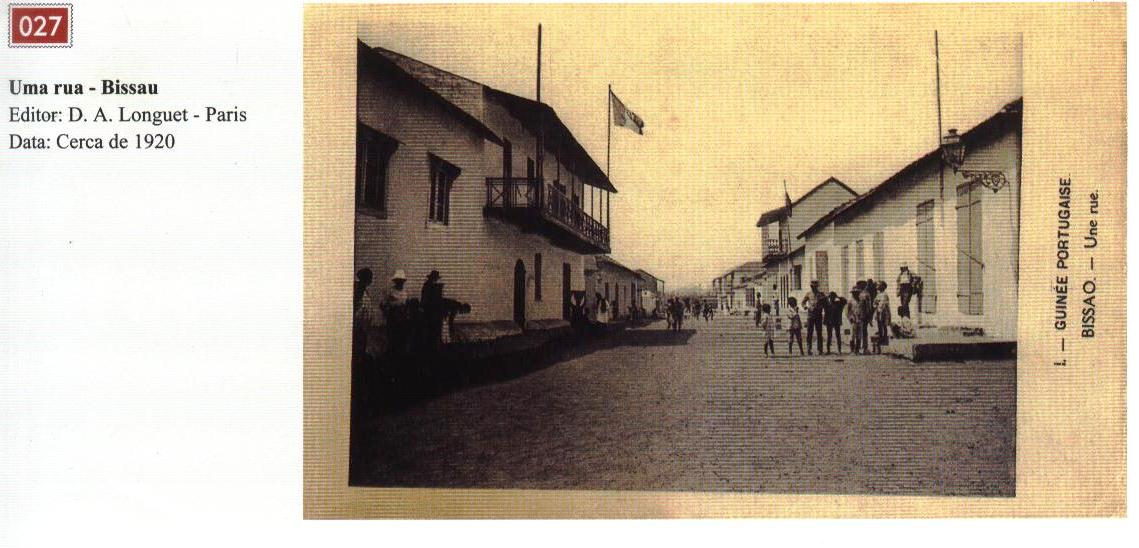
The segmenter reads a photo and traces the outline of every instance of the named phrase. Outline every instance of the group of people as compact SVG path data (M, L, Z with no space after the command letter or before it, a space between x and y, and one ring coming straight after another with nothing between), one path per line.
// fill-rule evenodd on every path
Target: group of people
M354 287L353 346L353 356L358 358L367 355L401 357L413 352L435 352L441 347L444 322L452 325L457 314L470 312L470 306L444 297L444 289L440 273L433 269L425 279L418 298L410 296L406 287L407 277L403 270L397 269L392 276L390 284L376 300L372 290L373 272L368 267L357 271ZM382 322L384 330L383 345L377 348L375 338L369 336L370 330Z
M851 289L849 301L832 291L826 294L819 290L819 281L812 281L800 304L795 297L789 297L783 317L788 334L788 353L792 355L795 345L799 347L800 355L804 355L803 334L803 323L806 322L806 354L824 354L823 338L826 333L826 354L831 354L832 348L841 354L843 345L843 318L845 317L851 328L848 350L853 354L881 353L882 347L888 345L891 334L897 337L914 337L914 326L909 313L910 298L920 290L920 279L909 272L907 267L902 267L898 282L898 293L901 304L897 309L897 321L894 319L886 282L869 279L857 282ZM763 304L756 316L756 324L762 330L764 353L775 355L774 340L775 323L770 304Z
M707 322L713 321L716 308L715 304L685 297L671 297L666 302L665 307L666 319L668 328L674 330L680 330L686 316L690 316L695 319L703 318Z

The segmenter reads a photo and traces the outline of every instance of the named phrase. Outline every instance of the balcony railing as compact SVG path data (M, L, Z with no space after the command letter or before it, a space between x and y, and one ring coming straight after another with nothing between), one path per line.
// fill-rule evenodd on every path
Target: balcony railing
M524 222L528 227L545 228L554 228L555 243L563 244L580 251L594 253L609 252L609 229L586 213L583 208L555 187L535 178L487 178L486 211Z
M764 241L764 249L763 260L767 260L780 257L787 254L790 251L789 246L786 241L780 238L769 238Z

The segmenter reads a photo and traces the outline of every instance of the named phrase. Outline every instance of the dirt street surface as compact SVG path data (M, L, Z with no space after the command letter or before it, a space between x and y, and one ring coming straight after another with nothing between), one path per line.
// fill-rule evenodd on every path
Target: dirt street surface
M776 339L777 358L764 358L757 328L743 317L718 317L715 321L687 320L681 333L666 332L663 322L617 335L619 342L510 381L464 389L364 423L360 461L353 464L353 484L381 486L647 490L749 491L780 493L820 493L1014 496L1015 481L1015 361L920 363L880 356L787 357L786 339Z

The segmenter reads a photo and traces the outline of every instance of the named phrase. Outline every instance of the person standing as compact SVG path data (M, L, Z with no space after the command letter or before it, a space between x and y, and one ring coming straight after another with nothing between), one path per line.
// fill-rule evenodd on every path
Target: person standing
M811 354L812 344L812 333L817 340L815 343L819 355L823 354L823 319L824 309L827 303L827 298L819 289L819 282L815 280L810 283L810 291L805 299L807 316L807 346L808 354Z
M789 338L788 345L788 349L789 355L792 355L793 344L797 340L800 351L800 356L804 355L802 335L802 321L795 297L789 297L786 313L786 318L788 322L788 334Z
M861 346L861 334L859 308L858 300L861 294L861 281L851 289L851 299L846 307L846 316L851 328L850 350L852 354L858 354Z
M368 267L358 270L354 284L353 305L353 322L352 357L354 361L363 359L366 355L369 334L374 318L372 297L369 288L373 280L373 273Z
M859 282L861 290L858 296L859 336L862 352L867 353L869 349L868 327L873 315L873 306L874 292L870 291L873 280L869 279L864 282ZM874 289L876 293L876 285Z
M877 353L881 353L881 346L888 345L889 337L889 328L891 320L891 310L889 297L886 291L888 285L884 282L878 282L878 294L875 300L874 306L877 325Z
M841 355L842 341L841 329L842 321L842 314L846 304L846 300L840 297L834 291L830 292L825 301L823 322L825 326L827 334L827 354L831 354L832 340L837 342L837 352Z
M423 311L423 323L422 330L424 350L432 352L438 350L442 342L442 324L444 316L443 303L443 285L440 281L442 275L436 270L432 270L427 277L422 287L420 305Z
M896 281L897 283L897 293L899 300L899 305L905 310L909 311L909 304L913 294L913 276L906 265L900 266L900 271Z
M762 320L759 322L764 340L763 346L764 356L770 355L775 356L774 339L774 320L771 315L770 304L762 304L762 315L757 309L756 318L762 316Z
M410 316L407 308L408 298L405 287L406 275L403 270L397 269L393 275L391 281L392 285L386 292L382 299L380 307L384 315L387 346L387 352L394 356L402 356L408 350L408 341Z

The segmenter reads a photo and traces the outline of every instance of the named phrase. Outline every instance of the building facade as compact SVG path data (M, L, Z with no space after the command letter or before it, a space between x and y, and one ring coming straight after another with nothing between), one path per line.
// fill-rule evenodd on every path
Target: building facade
M758 296L759 280L763 277L765 270L761 261L750 261L734 267L712 281L712 297L718 309L729 314L748 314L755 310L758 302Z
M382 293L396 269L406 272L409 296L415 297L430 270L440 271L446 297L471 305L470 313L459 317L455 328L463 339L471 340L563 323L569 318L573 291L584 291L586 259L609 250L609 230L599 205L615 188L549 106L485 86L401 55L360 43L358 48L355 269L370 268L375 274L375 297Z
M663 314L662 309L662 297L665 287L665 281L642 269L635 270L642 282L641 297L641 303L647 313L651 315L655 314L658 315Z
M963 154L956 169L944 162L940 149L929 152L857 199L834 210L803 231L805 272L847 295L855 281L869 278L886 281L897 308L897 279L902 266L921 278L922 294L911 299L910 314L921 325L976 329L996 338L1015 340L1017 335L1021 167L1021 100L1016 100L959 137Z
M641 310L645 308L642 291L645 283L642 277L634 270L606 255L601 255L593 258L592 265L586 268L586 287L587 303L592 311L596 312L598 304L598 296L603 297L610 304L610 320L625 320L632 316L631 306Z
M809 286L809 280L804 281L805 240L800 235L807 228L839 206L853 199L858 193L837 179L832 177L820 183L798 199L785 206L765 212L759 219L756 225L761 231L761 249L762 264L766 271L759 289L763 302L772 304L772 312L778 314L787 303L788 297L796 297L797 302Z

